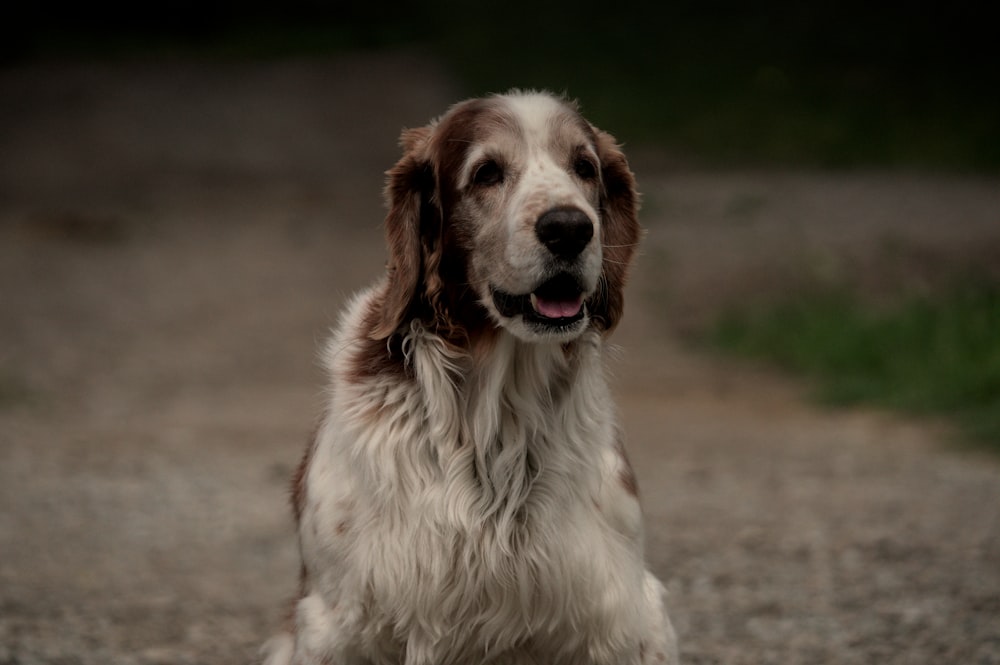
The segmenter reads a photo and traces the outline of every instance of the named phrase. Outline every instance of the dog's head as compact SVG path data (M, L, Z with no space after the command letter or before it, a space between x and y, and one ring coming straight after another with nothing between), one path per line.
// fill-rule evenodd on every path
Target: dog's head
M370 334L375 339L388 339L408 321L417 317L444 331L466 335L478 329L500 326L524 341L572 341L590 326L609 333L622 315L625 275L640 236L636 185L625 158L612 137L589 124L572 104L544 93L517 93L461 102L427 127L404 131L401 142L405 154L388 173L386 234L389 250L389 272L377 322Z

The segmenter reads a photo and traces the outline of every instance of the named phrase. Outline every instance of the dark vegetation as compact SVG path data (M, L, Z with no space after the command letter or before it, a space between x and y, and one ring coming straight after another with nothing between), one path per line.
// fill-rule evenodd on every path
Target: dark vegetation
M356 49L419 48L438 54L453 69L470 95L516 87L548 87L579 98L590 116L631 144L652 141L684 160L706 164L799 165L834 167L876 166L958 171L1000 171L1000 89L995 84L999 50L990 23L960 3L934 4L849 2L820 5L779 0L764 4L683 2L667 3L578 1L570 5L512 0L502 3L410 3L390 0L374 3L170 3L160 6L45 5L20 21L8 21L0 53L8 63L37 58L191 55L244 59L320 55Z

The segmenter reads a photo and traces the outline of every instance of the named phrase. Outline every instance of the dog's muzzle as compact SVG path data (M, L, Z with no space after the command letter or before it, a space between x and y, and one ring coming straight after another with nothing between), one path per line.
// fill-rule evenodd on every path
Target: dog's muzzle
M500 315L511 318L521 314L526 322L552 329L566 328L581 320L586 314L585 291L577 278L570 274L563 272L544 282L529 294L510 294L495 288L491 291L494 303Z

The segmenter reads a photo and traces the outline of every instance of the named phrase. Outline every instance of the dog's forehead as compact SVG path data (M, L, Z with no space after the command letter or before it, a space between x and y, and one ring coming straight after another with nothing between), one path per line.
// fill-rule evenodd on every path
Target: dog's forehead
M551 153L566 153L582 145L594 146L595 141L594 130L580 115L573 105L545 93L516 93L468 101L453 108L438 124L441 147L452 155L452 163L462 163L469 155L493 151L510 155L533 149L545 150Z
M554 150L567 150L575 147L582 142L593 144L594 140L593 131L572 104L546 94L535 93L515 95L500 98L502 103L506 106L517 123L527 144Z

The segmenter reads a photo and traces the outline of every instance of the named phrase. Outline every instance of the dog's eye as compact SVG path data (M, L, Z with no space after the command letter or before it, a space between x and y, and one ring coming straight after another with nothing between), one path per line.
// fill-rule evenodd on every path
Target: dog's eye
M487 160L480 165L476 170L473 176L472 180L475 185L485 187L490 187L502 183L504 178L503 168L494 160Z
M577 176L584 180L592 180L596 178L598 174L597 168L593 161L589 158L581 155L576 158L573 164L573 169Z

